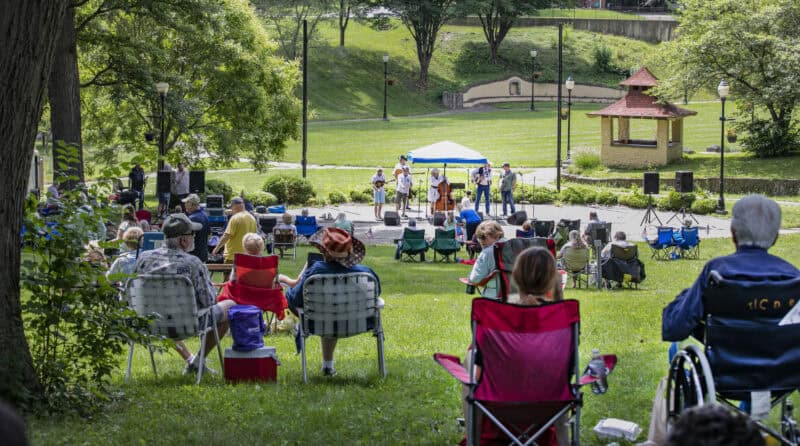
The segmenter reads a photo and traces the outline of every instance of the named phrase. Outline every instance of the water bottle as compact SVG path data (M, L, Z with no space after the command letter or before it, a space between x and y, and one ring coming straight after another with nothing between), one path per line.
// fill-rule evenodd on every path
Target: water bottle
M591 384L591 389L594 394L604 394L607 390L607 376L608 370L605 365L605 362L598 349L592 349L592 358L588 365L590 376L597 378L599 378Z

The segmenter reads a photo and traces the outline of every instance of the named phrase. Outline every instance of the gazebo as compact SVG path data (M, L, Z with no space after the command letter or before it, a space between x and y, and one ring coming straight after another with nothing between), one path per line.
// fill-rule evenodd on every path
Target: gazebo
M599 111L587 113L588 117L601 117L601 160L604 165L609 166L644 167L665 165L681 158L683 147L683 117L697 115L695 111L684 109L669 103L657 103L658 99L650 95L648 91L658 84L658 80L645 66L620 84L628 88L628 92L623 98ZM655 120L655 139L645 139L649 131L645 128L631 129L631 118L639 120ZM652 128L652 124L641 121L636 126ZM614 123L616 119L616 136Z

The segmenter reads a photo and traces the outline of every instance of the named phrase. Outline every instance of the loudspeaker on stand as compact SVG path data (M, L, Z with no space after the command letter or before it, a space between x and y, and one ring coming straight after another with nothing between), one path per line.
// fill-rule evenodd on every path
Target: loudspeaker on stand
M693 192L693 171L677 171L675 178L675 190L680 193L688 193Z
M659 177L659 173L655 172L644 172L644 194L659 194L659 183L660 179Z
M513 214L507 218L507 222L512 225L516 225L518 226L523 224L527 219L527 213L524 211L518 211Z
M387 226L400 226L400 217L398 213L394 211L384 211L384 224Z
M201 194L205 192L205 173L204 169L199 171L189 171L190 193Z

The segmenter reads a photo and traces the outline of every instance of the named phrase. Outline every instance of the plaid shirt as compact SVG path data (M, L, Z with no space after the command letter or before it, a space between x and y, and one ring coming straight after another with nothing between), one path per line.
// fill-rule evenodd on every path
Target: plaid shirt
M162 247L154 250L146 251L141 253L135 267L135 272L141 274L174 274L186 276L194 286L197 303L200 308L206 308L216 303L216 291L212 283L207 267L197 257L185 252Z

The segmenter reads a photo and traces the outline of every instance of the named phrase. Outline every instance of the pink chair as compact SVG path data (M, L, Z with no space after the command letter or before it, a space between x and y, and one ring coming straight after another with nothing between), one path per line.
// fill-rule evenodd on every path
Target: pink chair
M283 293L281 286L277 283L279 258L275 255L262 257L240 254L234 254L234 276L232 280L225 282L218 297L218 301L230 299L241 305L253 305L264 311L273 313L281 321L284 317L284 310L288 307L288 303ZM271 316L267 322L271 322Z

